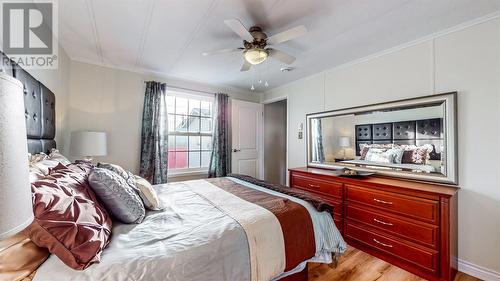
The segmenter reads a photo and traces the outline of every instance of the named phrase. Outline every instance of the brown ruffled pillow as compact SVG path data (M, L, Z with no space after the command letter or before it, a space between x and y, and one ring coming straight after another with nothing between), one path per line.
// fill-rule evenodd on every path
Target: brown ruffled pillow
M430 145L414 146L416 145L401 145L399 147L405 150L403 154L402 161L403 164L420 164L418 165L428 164L428 163L430 159L430 154L433 150L434 148Z
M367 154L370 148L370 146L369 145L365 145L363 146L362 147L360 153L360 160L365 160Z
M101 252L109 244L112 224L110 217L105 209L98 201L94 193L88 184L88 175L92 168L91 164L72 164L68 166L60 164L50 170L49 175L43 179L32 183L33 207L35 218L33 222L28 228L28 232L31 239L38 246L45 247L53 254L59 257L62 261L73 269L82 270L92 264L100 261Z

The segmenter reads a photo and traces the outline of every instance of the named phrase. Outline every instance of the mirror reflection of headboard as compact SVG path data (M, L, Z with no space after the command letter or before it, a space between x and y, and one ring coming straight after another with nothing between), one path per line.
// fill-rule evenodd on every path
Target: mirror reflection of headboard
M51 149L56 147L55 136L55 96L53 92L40 82L33 77L25 70L7 57L4 53L0 52L1 65L0 66L0 71L21 81L23 85L24 89L25 118L28 141L28 152L33 154L43 152L48 153Z
M356 155L360 157L361 144L387 144L412 145L421 146L427 144L432 145L434 149L430 154L430 160L441 160L441 152L444 144L443 123L443 118L435 118L431 119L415 120L385 123L365 124L355 126L355 131Z

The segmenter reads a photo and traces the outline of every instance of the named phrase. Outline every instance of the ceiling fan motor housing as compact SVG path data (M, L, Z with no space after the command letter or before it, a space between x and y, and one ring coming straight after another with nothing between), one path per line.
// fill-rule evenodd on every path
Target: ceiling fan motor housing
M249 48L256 47L264 48L267 44L266 43L267 35L263 32L261 27L256 26L254 26L249 29L250 34L252 35L254 39L253 42L248 42L244 39L244 44L245 48Z

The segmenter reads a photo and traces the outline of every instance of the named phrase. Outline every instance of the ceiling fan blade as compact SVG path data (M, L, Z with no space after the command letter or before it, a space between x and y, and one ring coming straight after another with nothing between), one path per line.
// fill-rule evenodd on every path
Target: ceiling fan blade
M237 19L231 19L229 20L224 20L224 23L230 28L243 39L247 41L248 42L253 42L254 40L253 36L250 33L244 25Z
M245 48L226 48L228 49L223 49L211 51L205 52L202 53L203 56L207 56L220 54L236 52L243 50Z
M292 64L296 59L295 57L285 52L274 49L267 49L269 56L271 57L287 64Z
M274 45L288 41L296 38L302 36L307 33L307 29L304 25L300 25L300 26L295 27L280 33L270 36L266 41L268 45Z
M250 69L252 65L253 64L251 64L245 60L243 60L243 64L240 70L240 71L244 72L242 71L246 71L250 70Z

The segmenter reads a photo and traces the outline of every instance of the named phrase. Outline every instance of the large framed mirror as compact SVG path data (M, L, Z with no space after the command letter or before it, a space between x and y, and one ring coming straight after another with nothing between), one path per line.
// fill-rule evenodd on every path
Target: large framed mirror
M354 170L371 171L381 175L458 185L457 156L456 108L457 92L415 98L312 114L307 114L307 151L308 167L335 169L349 168Z

